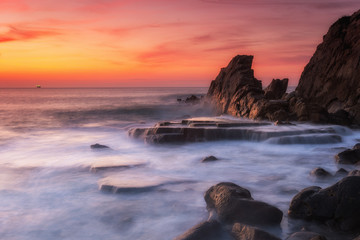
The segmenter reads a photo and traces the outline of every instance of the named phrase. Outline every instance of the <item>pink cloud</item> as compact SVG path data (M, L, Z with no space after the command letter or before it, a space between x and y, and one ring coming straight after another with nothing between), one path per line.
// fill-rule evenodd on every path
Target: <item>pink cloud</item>
M61 33L51 30L37 29L21 28L14 27L10 25L6 27L9 29L4 33L0 33L0 42L21 41L29 40L47 36L59 35Z

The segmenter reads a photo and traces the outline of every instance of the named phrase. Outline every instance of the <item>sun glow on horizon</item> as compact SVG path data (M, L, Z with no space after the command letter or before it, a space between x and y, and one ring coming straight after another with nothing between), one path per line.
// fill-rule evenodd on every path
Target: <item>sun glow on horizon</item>
M202 1L196 0L174 1L158 0L154 1L82 0L60 2L44 0L1 0L0 8L0 87L32 87L36 84L53 87L185 86L208 86L218 73L221 67L225 67L232 57L238 54L254 54L254 64L255 76L267 85L272 78L289 77L291 85L295 85L303 69L332 22L343 15L352 13L360 7L360 3L353 1L303 1L302 3L286 2L278 0L257 2L246 0Z

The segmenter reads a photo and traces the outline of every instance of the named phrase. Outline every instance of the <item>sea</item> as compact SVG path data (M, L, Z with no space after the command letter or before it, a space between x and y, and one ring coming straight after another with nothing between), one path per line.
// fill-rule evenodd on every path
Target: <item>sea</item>
M206 94L208 88L114 88L92 89L35 89L0 89L0 238L8 240L58 240L62 239L151 240L170 240L181 234L196 224L207 219L208 215L203 195L208 188L220 182L233 182L250 190L254 199L272 204L283 211L284 216L278 237L284 238L290 234L298 223L288 219L287 212L291 199L303 188L315 185L326 188L340 179L336 177L324 180L318 180L310 176L311 169L322 167L333 174L340 168L335 164L334 155L360 141L360 131L341 126L310 125L305 123L282 127L283 131L296 129L299 134L308 129L332 128L334 133L342 139L337 143L306 141L275 141L270 138L250 138L241 140L200 142L179 144L152 144L129 137L128 130L137 127L150 127L161 121L179 120L194 117L212 117L216 115L211 109L201 104L191 104L181 101L192 95L200 96ZM103 183L116 182L128 187L126 191L116 193L100 190ZM129 167L94 170L94 166L101 166L106 164L121 165ZM202 163L201 159L210 155L216 156L220 161ZM106 145L111 149L97 150L89 147L96 143ZM264 137L267 131L280 128L271 124L264 131ZM230 116L219 116L231 120ZM354 169L345 165L348 171ZM170 178L172 184L166 184ZM151 188L154 183L157 187Z

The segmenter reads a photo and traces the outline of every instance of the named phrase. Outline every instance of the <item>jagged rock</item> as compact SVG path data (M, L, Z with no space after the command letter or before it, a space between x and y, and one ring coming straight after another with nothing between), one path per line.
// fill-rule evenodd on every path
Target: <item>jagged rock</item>
M239 223L235 223L232 228L232 235L235 239L236 240L280 240L280 239L258 228L254 227L253 227Z
M286 78L281 80L279 79L273 79L269 86L266 87L264 91L265 91L265 98L270 100L274 100L281 99L282 97L285 93L287 89L288 85L288 79Z
M111 148L105 145L102 145L97 143L90 146L91 149L109 149Z
M295 92L284 95L288 81L287 79L280 80L276 79L263 92L261 82L254 77L254 72L251 68L253 56L239 55L233 58L227 67L222 69L216 78L211 84L207 96L216 107L218 113L226 113L236 116L275 121L310 121L316 123L329 123L345 125L360 124L360 83L359 79L360 73L360 10L351 16L341 18L331 26L323 41L317 48L315 53L305 68ZM268 100L281 99L288 104L275 105L276 109Z
M285 239L288 240L327 240L327 238L322 235L321 235L317 233L304 231L302 232L298 232L294 233L287 238Z
M360 73L360 11L357 11L351 16L342 17L331 26L328 32L324 37L322 43L317 47L316 51L310 61L306 66L300 78L298 87L296 89L299 95L305 99L305 101L315 103L332 114L343 114L342 118L349 114L347 121L353 119L354 123L360 123L360 104L359 100L360 90L360 83L359 79Z
M308 220L314 220L325 223L334 229L351 232L356 231L360 228L360 176L352 176L350 177L346 177L330 187L323 189L314 186L304 189L293 198L290 204L288 215L292 218L298 218Z
M332 176L333 175L329 173L329 172L322 168L319 167L314 169L310 172L310 175L315 177L318 178L327 178Z
M185 104L186 103L196 104L200 102L200 98L194 95L190 95L192 96L186 98L185 100Z
M219 239L228 240L232 240L233 238L225 231L220 223L214 220L210 220L212 221L206 221L198 224L193 227L187 231L183 234L175 238L174 240L221 240Z
M202 162L210 162L220 160L214 156L208 156L204 158L203 157Z
M360 149L348 149L344 151L339 153L335 156L336 163L341 164L355 164L359 163L360 159Z
M283 215L282 211L275 207L263 202L253 200L249 191L233 183L228 182L224 182L213 186L208 189L204 196L207 206L207 208L210 212L214 210L220 221L228 224L237 222L254 226L259 226L272 225L276 226L280 224Z

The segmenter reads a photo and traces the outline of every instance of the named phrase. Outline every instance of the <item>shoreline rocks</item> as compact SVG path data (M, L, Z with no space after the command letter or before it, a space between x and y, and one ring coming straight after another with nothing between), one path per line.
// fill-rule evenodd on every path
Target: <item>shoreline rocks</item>
M351 176L344 178L335 184L327 188L322 189L316 186L309 187L304 189L295 196L291 201L288 213L289 217L307 220L309 221L313 220L327 225L333 229L348 232L360 231L360 176Z
M227 67L221 69L217 77L212 81L207 94L207 98L219 114L225 113L240 117L274 121L308 121L316 123L329 123L343 125L360 125L360 119L360 43L360 11L356 11L352 16L342 17L331 26L323 41L317 48L309 63L305 67L295 91L288 94L285 93L288 83L288 79L274 79L267 88L263 90L261 81L255 78L252 67L253 56L247 55L237 55L230 62Z

